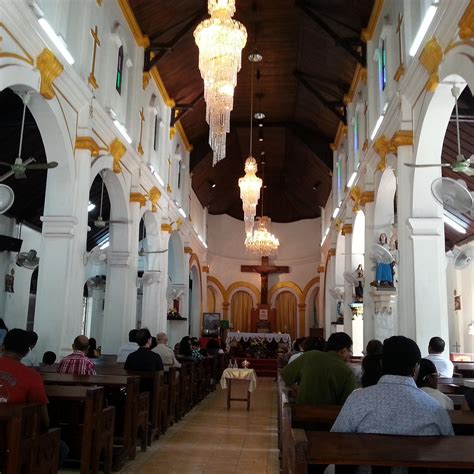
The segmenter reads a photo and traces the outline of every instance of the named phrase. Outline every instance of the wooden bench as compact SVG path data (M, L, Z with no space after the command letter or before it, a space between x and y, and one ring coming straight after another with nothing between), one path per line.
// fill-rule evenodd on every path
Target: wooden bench
M102 453L105 473L110 473L112 469L113 443L115 414L115 407L104 408L104 387L97 387L46 385L46 392L50 401L49 408L51 423L61 426L64 438L70 449L70 457L80 460L80 472L84 474L91 472L97 474Z
M291 434L292 465L289 472L296 474L307 474L309 465L318 465L323 466L333 464L337 466L358 466L363 465L393 467L407 467L439 469L446 472L450 469L474 469L474 437L469 436L457 437L420 437L343 433L333 433L292 429ZM343 472L353 472L350 469Z
M42 434L40 423L42 407L36 404L21 404L17 405L5 404L0 404L0 472L7 474L54 474L58 472L60 437L60 429L52 429Z
M93 376L61 374L42 373L42 375L45 385L69 385L100 386L104 387L106 394L106 398L110 404L116 407L116 417L114 443L114 447L113 470L119 469L126 459L135 459L136 452L138 425L138 409L141 405L139 402L139 387L140 379L136 376ZM148 398L148 394L143 396Z

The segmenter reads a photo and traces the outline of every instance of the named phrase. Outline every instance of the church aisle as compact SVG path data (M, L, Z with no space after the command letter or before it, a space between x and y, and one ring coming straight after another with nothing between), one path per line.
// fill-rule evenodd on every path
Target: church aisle
M277 431L277 400L276 385L272 378L258 378L257 390L253 393L250 412L246 411L245 402L233 402L229 413L226 408L226 392L219 387L177 424L170 428L164 436L144 453L138 453L135 461L127 464L121 472L129 474L165 472L169 474L203 474L245 472L256 474L277 474L279 470ZM238 393L233 386L233 396Z

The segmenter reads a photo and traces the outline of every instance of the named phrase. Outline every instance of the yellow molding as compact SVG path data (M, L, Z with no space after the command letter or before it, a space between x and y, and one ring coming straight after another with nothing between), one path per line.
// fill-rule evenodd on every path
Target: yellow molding
M160 75L157 68L155 66L150 72L150 74L154 81L166 106L171 107L171 108L175 106L175 102L169 95L164 84Z
M18 54L9 52L5 52L0 49L0 58L12 58L20 60L26 62L31 65L34 65L34 60L32 56L28 52L21 44L18 40L6 26L3 22L0 22L0 29L3 29L12 40L21 50L25 55L24 57Z
M193 253L193 249L190 247L186 247L188 246L184 247L184 252L185 254L189 254L192 255Z
M223 302L223 308L226 304L228 309L229 303L227 299L227 293L225 288L218 278L208 275L207 280L208 284L211 283L215 285L219 290L220 291Z
M172 233L172 226L169 224L161 224L161 231L168 232L168 233Z
M55 80L64 70L63 66L50 49L44 48L42 52L36 57L36 67L41 75L40 92L41 95L48 100L53 99L56 95L53 87L53 83Z
M182 125L179 121L175 126L180 136L185 148L190 153L193 149L193 147L188 140Z
M363 28L361 35L361 39L366 42L372 39L374 33L378 22L378 20L382 10L384 2L383 0L375 0L367 28Z
M120 173L122 170L121 165L121 161L126 152L126 149L124 145L120 140L116 138L112 142L109 147L110 153L113 158L113 169L114 173Z
M373 144L373 150L381 157L379 158L385 159L386 155L391 153L396 155L397 150L396 146L392 142L392 141L386 138L385 135L381 135Z
M254 285L250 283L243 281L237 281L229 285L229 286L226 291L226 303L229 299L229 298L234 290L238 290L242 288L246 288L250 290L250 291L254 293L256 299L257 305L259 305L261 301L261 297L260 290Z
M413 144L413 131L411 130L402 130L395 132L391 139L391 143L396 147L403 146L412 146Z
M339 232L342 230L343 221L339 218L337 218L335 222L336 231Z
M174 127L170 127L169 134L169 138L171 141L174 137L176 133L176 126L172 126Z
M306 298L311 288L315 285L320 282L320 278L321 277L317 276L313 278L305 285L305 286L303 290L303 302L307 301L306 300ZM323 266L323 270L324 272L324 268Z
M471 0L466 9L462 17L459 22L459 37L462 39L469 39L474 38L474 0Z
M343 138L347 136L347 133L348 127L341 122L340 121L338 128L335 138L334 142L330 144L330 147L333 151L338 149L339 145L340 145Z
M443 51L435 36L426 43L419 57L420 62L427 72L429 76L429 78L425 86L425 90L433 93L440 83L438 71L440 63L443 61L444 55Z
M137 192L132 192L134 193L130 193L130 197L129 199L131 203L139 203L140 205L140 207L144 207L146 204L146 200L147 200L145 195L141 193Z
M118 5L126 21L137 44L142 47L146 48L150 46L150 42L148 36L144 35L143 34L140 28L133 12L129 4L128 0L117 0Z
M367 70L358 63L348 92L348 93L344 95L343 101L345 105L347 105L352 102L356 91L360 81L366 78Z
M91 152L91 156L95 158L99 155L100 147L97 143L92 137L88 136L80 136L76 137L75 144L75 150L88 150Z
M336 254L336 249L334 248L332 248L328 250L328 257L335 256Z
M295 283L291 281L282 281L284 282L279 282L271 287L268 293L268 300L271 304L272 297L278 290L283 289L291 289L296 295L299 300L300 304L304 304L304 297L303 292L299 286Z
M351 224L345 224L342 228L342 235L352 234L353 229Z
M180 218L178 218L176 222L176 229L179 230L180 230L181 227L183 223L183 220Z
M362 205L364 205L368 203L374 202L375 197L374 196L374 192L372 191L366 191L362 193L362 197L361 201Z
M210 271L210 269L208 265L204 265L202 268L202 271L206 273L209 273Z
M161 196L161 192L159 190L156 186L154 186L149 190L148 195L150 200L152 204L152 212L156 212L158 208L158 202Z
M404 63L400 64L394 76L394 80L398 82L402 78L406 71L405 68Z
M147 87L149 83L150 79L150 73L148 72L143 72L142 83L142 87L144 91Z
M325 272L325 268L324 265L319 265L317 268L317 272L319 273L323 273Z

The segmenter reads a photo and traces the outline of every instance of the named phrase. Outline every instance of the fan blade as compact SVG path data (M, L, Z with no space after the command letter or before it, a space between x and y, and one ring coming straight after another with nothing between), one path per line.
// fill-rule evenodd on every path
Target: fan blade
M11 177L14 173L13 171L9 171L0 176L0 182L2 182L6 180Z
M417 164L404 163L406 167L407 166L413 168L418 168L437 167L449 167L452 165L448 163L434 164L425 164L415 165Z
M140 253L145 255L146 254L159 254L164 253L168 251L168 249L164 249L166 250L154 251L141 251Z
M113 220L109 220L111 221L106 221L107 223L112 224L128 224L132 222L130 221Z
M7 163L5 162L1 162L0 160L0 166L5 166L11 168L12 168L12 164Z
M26 169L31 170L37 170L52 169L57 167L59 163L55 162L51 162L49 163L40 163L28 165L26 165Z

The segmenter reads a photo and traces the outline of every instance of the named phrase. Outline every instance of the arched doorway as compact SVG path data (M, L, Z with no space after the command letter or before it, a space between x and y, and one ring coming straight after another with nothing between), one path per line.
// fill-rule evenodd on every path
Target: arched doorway
M297 298L291 291L281 291L276 297L275 303L276 315L276 331L290 334L293 341L297 336ZM304 327L299 332L304 333Z
M193 265L190 270L189 277L189 319L188 323L189 330L189 334L195 337L199 337L201 333L201 284L200 277L197 266Z
M251 332L251 312L253 305L253 300L251 295L247 291L239 290L232 295L231 304L231 315L230 320L233 331L247 332Z

